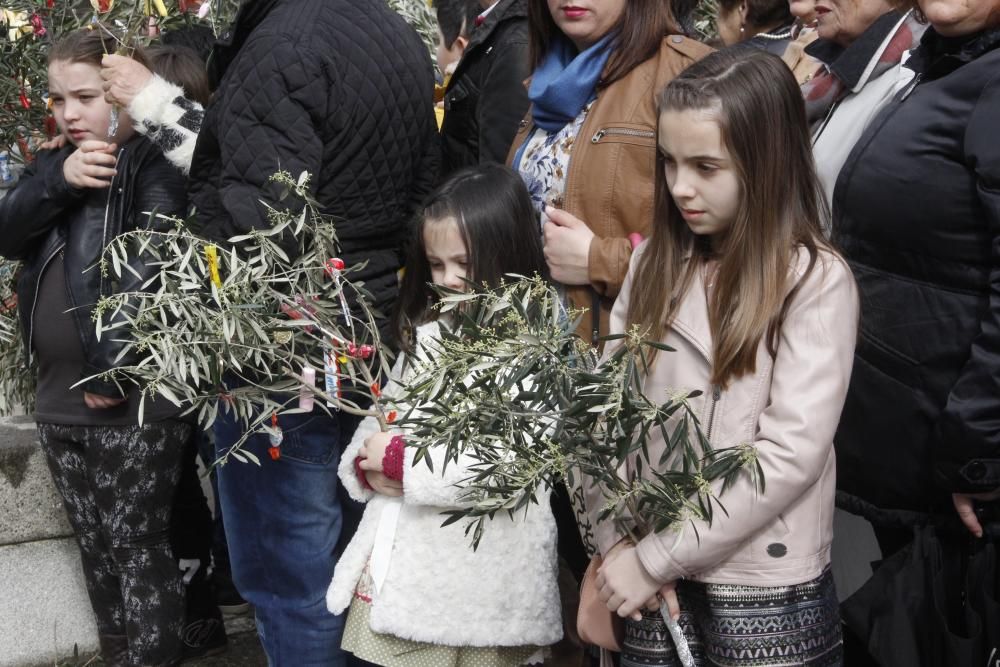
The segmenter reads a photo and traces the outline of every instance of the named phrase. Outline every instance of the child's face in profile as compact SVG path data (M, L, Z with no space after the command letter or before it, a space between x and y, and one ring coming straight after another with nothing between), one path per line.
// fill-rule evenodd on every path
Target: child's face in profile
M453 72L464 52L467 40L463 34L456 38L453 44L449 48L445 43L445 39L439 27L437 33L437 63L440 70L443 75L447 75Z
M72 145L78 146L85 141L94 140L120 144L134 134L131 120L123 109L119 113L119 127L114 137L107 136L111 120L112 105L105 101L99 67L87 62L53 61L48 67L49 92L54 116L60 131Z
M463 279L469 278L467 250L456 220L450 217L441 219L427 219L423 227L423 238L426 257L434 284L463 292L467 286Z

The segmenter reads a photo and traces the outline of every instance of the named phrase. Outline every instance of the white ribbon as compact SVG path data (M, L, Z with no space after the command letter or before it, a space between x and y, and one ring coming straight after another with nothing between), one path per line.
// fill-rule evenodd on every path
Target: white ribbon
M370 573L375 588L376 594L380 593L383 584L388 573L390 561L399 514L402 506L402 499L391 499L386 502L382 510L376 532L375 539L369 563Z

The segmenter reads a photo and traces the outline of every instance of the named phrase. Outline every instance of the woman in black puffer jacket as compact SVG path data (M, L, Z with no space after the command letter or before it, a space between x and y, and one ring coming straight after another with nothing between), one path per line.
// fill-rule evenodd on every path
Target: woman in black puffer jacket
M916 71L916 78L875 118L846 161L834 191L834 237L855 272L862 299L861 329L851 386L837 438L839 500L844 507L865 515L874 522L883 552L892 552L910 540L906 524L925 520L931 515L958 516L974 536L983 533L973 509L993 510L1000 495L1000 139L1000 0L920 0L920 9L931 24L907 65Z

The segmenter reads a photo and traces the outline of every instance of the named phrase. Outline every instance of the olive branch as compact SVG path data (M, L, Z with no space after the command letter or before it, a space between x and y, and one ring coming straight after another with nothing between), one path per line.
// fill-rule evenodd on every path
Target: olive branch
M369 304L373 301L361 283L349 279L361 266L347 267L339 263L335 225L309 196L307 173L297 179L281 171L272 178L294 202L304 202L301 210L293 206L267 207L272 228L249 231L220 244L203 239L181 221L155 214L149 228L125 233L108 244L98 268L108 281L120 280L128 271L140 278L139 265L155 266L156 270L136 291L105 290L115 294L98 302L93 314L97 336L117 336L124 345L114 368L95 377L122 385L130 383L142 392L141 414L148 399L160 397L179 407L183 414L194 415L203 427L211 426L221 410L231 411L247 431L220 460L260 461L250 452L240 448L251 433L275 431L267 422L274 413L300 412L299 399L305 394L323 409L377 417L385 426L391 419L382 404L380 386L388 372L391 353L381 343L379 328L381 317ZM305 380L309 368L319 377L320 385Z
M410 407L399 423L410 430L407 445L417 448L414 461L434 465L427 452L430 447L444 447L444 466L462 461L469 473L463 483L465 504L446 513L445 525L465 519L475 547L489 519L502 510L514 514L537 502L538 489L550 489L561 482L572 488L579 484L598 489L605 503L598 520L611 520L635 539L687 522L712 521L716 509L725 512L720 496L743 474L749 474L761 492L764 487L762 471L752 444L715 449L702 430L690 400L701 392L679 389L660 401L646 395L642 385L655 355L673 352L667 345L647 339L637 328L605 339L609 350L602 359L574 333L573 313L567 313L557 290L540 279L515 277L494 289L472 284L464 293L440 289L440 315L451 323L425 353L426 361L415 368L398 401ZM654 433L662 436L665 451L655 460L650 460L649 444Z

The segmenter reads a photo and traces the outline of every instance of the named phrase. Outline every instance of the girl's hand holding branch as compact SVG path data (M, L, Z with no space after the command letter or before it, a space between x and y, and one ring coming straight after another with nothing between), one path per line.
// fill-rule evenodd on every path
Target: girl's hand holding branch
M67 157L63 164L63 171L66 182L71 186L78 189L89 188L105 188L109 186L112 178L116 173L115 166L117 162L116 152L118 145L96 140L89 140L81 143L74 152Z
M358 465L365 473L365 477L368 483L376 492L384 495L398 497L403 495L403 487L402 482L391 479L383 473L383 460L385 456L385 452L395 434L384 432L374 434L365 440L365 444L360 448L358 456L362 459Z
M658 595L667 603L670 616L675 619L679 616L680 610L675 588L677 582L660 583L650 576L640 561L634 546L630 545L622 547L617 546L608 553L607 558L599 571L596 581L600 596L610 610L617 613L620 617L641 620L640 609L644 607L650 610L657 610L660 606Z

